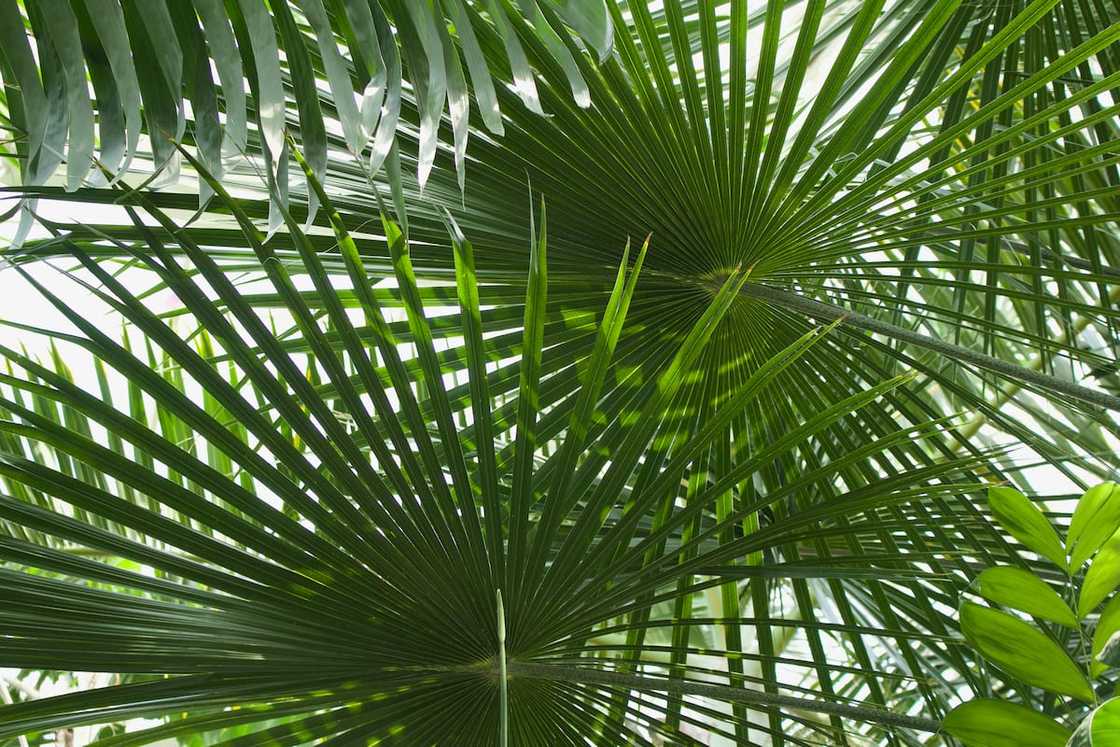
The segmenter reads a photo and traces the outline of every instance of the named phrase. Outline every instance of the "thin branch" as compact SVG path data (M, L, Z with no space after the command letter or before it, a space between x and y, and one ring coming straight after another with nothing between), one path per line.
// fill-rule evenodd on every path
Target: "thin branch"
M866 330L934 351L939 354L996 373L1013 380L1062 394L1092 405L1120 412L1120 397L1092 389L935 338L841 307L806 298L790 291L757 284L748 284L740 291L743 295L758 298L823 321L841 320L843 324Z

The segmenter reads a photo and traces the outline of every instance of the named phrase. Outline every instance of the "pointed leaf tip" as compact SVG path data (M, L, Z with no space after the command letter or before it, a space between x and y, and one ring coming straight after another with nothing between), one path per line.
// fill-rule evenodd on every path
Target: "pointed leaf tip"
M500 589L496 589L497 626L499 643L504 643L506 632L504 608L502 593Z
M1001 526L1017 540L1029 549L1050 560L1064 570L1067 568L1065 550L1055 530L1049 521L1032 501L1014 488L1003 486L992 486L988 492L988 502L994 516Z
M1067 534L1066 547L1070 556L1070 570L1075 571L1099 550L1104 543L1120 528L1120 492L1114 482L1105 482L1090 489L1080 498L1073 514Z
M1048 584L1027 570L1006 566L987 568L972 583L972 589L983 598L1001 605L1026 612L1038 618L1052 621L1073 629L1077 629L1077 619L1071 609Z

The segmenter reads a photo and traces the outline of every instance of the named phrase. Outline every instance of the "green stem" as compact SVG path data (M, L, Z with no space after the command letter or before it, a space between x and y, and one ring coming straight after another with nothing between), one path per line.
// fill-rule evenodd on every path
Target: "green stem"
M499 644L499 677L500 699L500 747L508 747L509 742L508 703L508 678L505 646L506 634L504 609L501 591L499 588L496 592L497 614L497 629Z
M1078 653L1078 661L1084 661L1085 672L1094 696L1094 705L1098 702L1096 691L1092 686L1093 676L1092 670L1093 666L1091 651L1087 646L1087 640L1084 627L1084 621L1078 618L1076 630ZM1077 618L1077 604L1079 592L1073 577L1075 570L1071 568L1067 570L1067 592L1069 599L1068 603Z

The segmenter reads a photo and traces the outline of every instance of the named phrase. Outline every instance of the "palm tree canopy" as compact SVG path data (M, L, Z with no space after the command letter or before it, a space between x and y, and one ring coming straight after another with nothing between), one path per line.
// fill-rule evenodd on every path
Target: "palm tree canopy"
M4 707L0 738L155 716L161 723L97 742L130 745L209 733L215 742L493 744L507 728L511 744L686 743L714 737L740 744L917 743L965 693L1029 690L1011 672L980 673L955 631L956 597L981 566L1037 562L992 526L981 498L989 482L1025 482L1024 467L1043 463L1081 488L1112 470L1119 404L1114 331L1120 186L1120 7L1115 0L769 0L765 3L615 0L0 1L0 71L9 153L21 176L9 217L20 224L4 260L67 318L69 330L22 327L57 342L49 361L6 347L0 382L0 665L115 674L113 685ZM54 223L38 213L43 200L104 205L97 222ZM110 327L77 313L44 269L112 314ZM96 393L71 370L95 371Z

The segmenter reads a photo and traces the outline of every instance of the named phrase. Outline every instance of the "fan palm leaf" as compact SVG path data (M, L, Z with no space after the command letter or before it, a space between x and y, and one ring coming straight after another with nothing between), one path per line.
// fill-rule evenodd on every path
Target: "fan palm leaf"
M212 712L223 704L258 702L256 722L287 714L293 723L277 730L299 739L374 737L406 732L418 740L488 741L497 723L493 589L505 589L510 683L509 722L515 744L536 742L535 728L571 739L602 729L625 730L641 742L667 729L629 703L609 708L620 681L597 676L598 651L628 652L623 633L657 623L661 614L633 614L738 578L878 578L886 570L835 568L798 560L758 568L731 565L737 557L829 535L828 523L863 511L953 494L963 486L931 480L956 476L973 461L950 461L795 512L774 528L740 536L735 526L774 501L762 497L713 522L710 506L728 488L826 432L901 383L894 378L816 413L675 511L668 502L701 453L821 337L811 331L744 379L718 416L681 438L643 491L619 502L648 445L672 422L664 419L746 280L742 271L728 279L667 361L649 364L656 375L638 388L636 408L589 433L639 269L617 273L586 370L552 374L574 378L578 395L548 479L540 478L532 436L541 374L522 362L540 351L547 306L543 220L528 283L515 409L511 480L502 484L495 450L468 450L471 429L458 426L403 234L386 218L402 308L418 370L405 370L382 303L371 293L355 247L324 191L319 195L331 216L367 326L356 328L338 292L346 276L325 271L294 218L288 222L304 263L280 263L218 180L210 185L233 212L260 261L259 269L297 325L315 374L306 373L219 266L189 242L180 247L197 262L193 278L155 236L135 257L166 284L207 328L206 358L185 339L181 320L163 321L77 243L63 242L90 278L81 281L163 354L163 376L33 280L82 333L82 345L159 404L163 434L12 349L4 352L21 375L6 375L4 482L49 498L47 508L11 495L3 500L6 520L49 535L45 542L14 536L5 543L8 560L37 574L8 570L5 662L31 668L64 655L75 669L175 675L10 707L1 734L186 710L188 720L120 738L126 743L255 720L239 712L231 722ZM487 385L472 254L466 238L454 230L463 331L472 336L480 389ZM723 697L721 689L645 677L625 679L635 689ZM752 710L788 705L831 713L833 703L737 694ZM930 726L882 710L856 707L848 716L901 727ZM686 641L645 647L673 658L718 651ZM338 411L311 385L317 374L335 383ZM237 390L246 378L269 402L262 409ZM212 405L202 408L187 395L189 381L205 387ZM152 568L153 578L108 561L113 556ZM336 336L332 344L307 299L312 295ZM807 487L837 473L832 465L799 481ZM236 366L236 376L222 376L218 344ZM81 435L47 412L88 423ZM613 453L606 474L598 473L597 450ZM100 552L98 559L74 558L73 544ZM113 434L109 447L97 443L91 427ZM882 453L898 439L886 438L864 451ZM159 209L146 205L166 229L178 231ZM296 274L315 285L315 291L296 292ZM743 713L719 716L731 725L749 723ZM414 399L416 386L427 391L424 410ZM65 610L61 619L44 624L51 608ZM386 352L382 368L368 356L375 349ZM688 625L733 625L729 617ZM533 489L549 498L538 514ZM245 485L234 473L233 464L253 478ZM55 455L30 461L28 448ZM661 526L640 527L656 512ZM462 701L463 715L445 704Z

